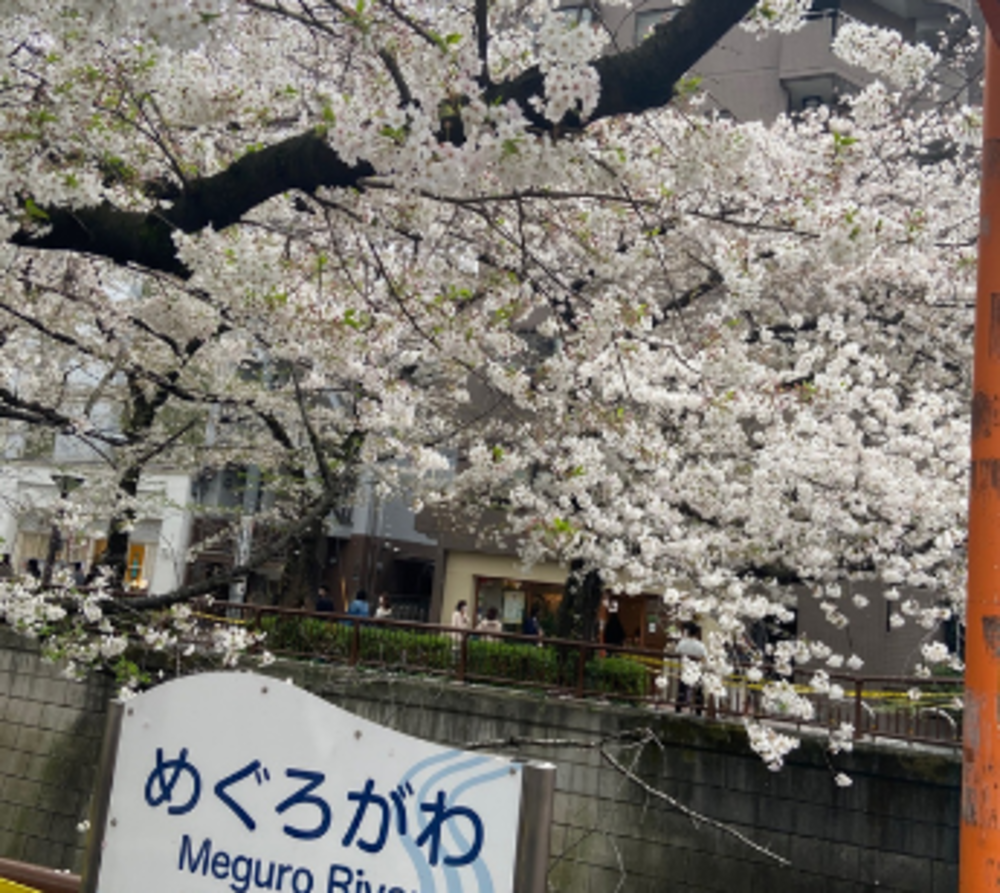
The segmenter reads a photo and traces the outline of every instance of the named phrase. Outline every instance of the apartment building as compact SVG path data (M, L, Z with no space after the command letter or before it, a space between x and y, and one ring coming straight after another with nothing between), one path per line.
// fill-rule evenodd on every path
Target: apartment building
M772 120L779 114L797 112L817 105L835 105L839 96L853 92L868 79L865 73L844 63L834 55L830 47L839 27L851 19L896 30L908 40L936 45L942 33L952 35L966 32L970 22L980 22L976 0L815 0L804 28L789 34L771 33L761 39L739 27L732 29L698 64L692 73L702 78L701 88L706 92L711 107L738 120ZM632 11L593 0L588 3L564 3L559 6L571 20L607 28L615 48L625 49L643 40L659 23L668 21L681 4L666 0L652 0L636 3Z

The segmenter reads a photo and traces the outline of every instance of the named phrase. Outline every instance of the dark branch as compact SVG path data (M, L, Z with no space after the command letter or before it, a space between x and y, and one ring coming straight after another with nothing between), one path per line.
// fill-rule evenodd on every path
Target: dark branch
M187 278L191 272L178 260L173 240L174 232L192 233L209 226L219 231L240 221L248 212L274 197L295 189L310 193L321 187L352 188L377 172L366 160L351 166L342 160L319 132L312 130L243 157L215 176L191 180L173 202L148 212L124 211L106 203L98 207L72 210L56 207L44 208L48 218L46 231L21 230L10 239L14 244L40 249L73 251L101 256L122 264L133 264ZM755 0L692 0L667 23L657 27L653 35L631 51L601 58L594 64L601 78L601 99L590 121L627 113L638 113L670 103L675 83L735 24L752 9ZM486 88L487 101L516 101L533 124L543 131L554 131L555 125L541 117L529 103L530 98L543 95L543 74L535 67L513 80ZM462 140L461 127L445 127L446 139Z
M271 198L291 190L313 191L321 187L352 187L376 171L365 161L351 167L343 162L319 132L311 131L256 152L250 153L216 175L195 181L169 206L146 213L123 211L105 203L99 207L73 210L47 208L49 229L42 235L23 230L12 236L12 243L42 249L59 249L99 255L121 264L133 263L186 278L190 273L177 257L173 239L174 231L192 233L209 226L219 231L239 221L244 215Z

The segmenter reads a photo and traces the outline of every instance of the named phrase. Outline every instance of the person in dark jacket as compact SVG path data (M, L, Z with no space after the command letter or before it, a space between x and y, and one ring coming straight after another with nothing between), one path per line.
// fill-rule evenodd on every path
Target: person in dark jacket
M611 646L620 646L624 644L626 637L626 633L618 612L616 604L613 604L610 609L608 620L604 628L604 644Z

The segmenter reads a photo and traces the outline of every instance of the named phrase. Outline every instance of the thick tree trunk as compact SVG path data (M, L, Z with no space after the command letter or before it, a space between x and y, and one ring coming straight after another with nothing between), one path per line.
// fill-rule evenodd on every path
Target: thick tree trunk
M320 518L306 531L289 544L280 585L280 604L285 607L311 608L319 585L324 582L326 550L326 536L324 519Z
M585 572L583 562L578 559L572 562L564 593L556 618L556 635L560 638L570 638L593 642L598 640L599 627L598 616L603 589L600 574L592 570Z
M109 523L106 549L91 569L87 582L92 583L101 571L109 576L110 589L118 589L124 586L130 542L130 531L135 521L135 512L130 509L113 516ZM119 491L129 504L137 496L141 469L134 466L129 468L119 481Z
M113 516L109 523L106 550L91 570L87 583L93 582L100 570L109 575L109 586L113 589L120 589L124 584L127 567L131 531L136 519L133 504L138 493L141 474L148 458L140 458L129 465L119 478L118 489L127 508ZM166 389L160 388L152 398L148 398L137 380L130 378L128 383L130 395L130 410L124 432L128 442L140 441L152 428L159 410L168 399L169 393ZM147 454L150 459L156 452Z

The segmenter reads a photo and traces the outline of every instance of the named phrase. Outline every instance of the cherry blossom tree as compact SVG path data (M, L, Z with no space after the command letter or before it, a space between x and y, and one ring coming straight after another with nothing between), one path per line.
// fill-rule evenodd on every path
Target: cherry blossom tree
M106 453L106 473L72 494L79 512L113 516L113 532L126 536L142 472L154 459L183 467L253 461L285 495L275 510L284 532L261 544L237 575L277 552L341 501L362 472L472 526L498 510L527 562L557 559L623 593L660 592L681 613L718 621L702 679L718 693L729 669L724 642L748 620L785 613L780 587L793 581L815 593L835 627L853 579L958 597L963 577L969 342L979 131L978 113L934 88L938 53L861 24L841 28L836 50L878 78L843 105L765 124L722 120L674 85L729 27L794 28L808 5L800 0L692 0L634 50L610 54L603 30L570 26L546 4L307 0L219 0L38 4L5 1L0 231L3 275L0 416L31 428L68 432ZM6 618L31 632L61 631L56 647L85 665L120 656L136 620L117 611L106 592L41 591L20 581L4 586ZM185 602L206 590L196 585L129 606L168 613L138 623L149 644L167 648L190 620ZM778 668L830 653L798 641L775 655ZM898 616L933 626L946 610L907 600ZM123 422L111 431L94 424L97 406L123 406ZM756 744L780 763L780 738L755 729ZM230 657L247 644L230 631L218 646ZM777 684L768 695L792 704L796 693Z

